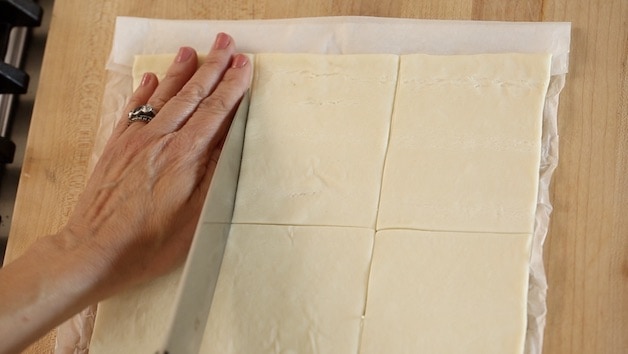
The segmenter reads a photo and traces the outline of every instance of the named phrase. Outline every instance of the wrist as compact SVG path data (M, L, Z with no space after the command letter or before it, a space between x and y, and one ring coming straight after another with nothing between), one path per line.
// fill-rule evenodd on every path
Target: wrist
M58 234L42 237L31 246L23 255L0 270L0 352L16 352L60 323L90 304L98 301L98 283L97 276L99 269L95 263L86 262L89 258L84 249L63 231Z
M68 276L65 280L70 288L74 289L76 295L83 299L79 311L86 306L97 303L114 293L121 284L119 275L114 265L115 261L111 256L112 252L106 249L108 245L102 245L92 230L85 230L66 226L57 234L50 236L50 243L49 248L54 248L53 253L57 253L57 258L63 258L62 264L57 271Z

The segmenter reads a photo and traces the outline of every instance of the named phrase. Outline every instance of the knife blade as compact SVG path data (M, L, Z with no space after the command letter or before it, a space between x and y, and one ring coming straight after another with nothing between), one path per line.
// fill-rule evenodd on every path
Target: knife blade
M243 148L246 124L248 116L249 96L248 91L236 111L215 171L183 271L178 287L171 319L164 343L157 351L158 354L197 354L201 344L228 238L233 214Z

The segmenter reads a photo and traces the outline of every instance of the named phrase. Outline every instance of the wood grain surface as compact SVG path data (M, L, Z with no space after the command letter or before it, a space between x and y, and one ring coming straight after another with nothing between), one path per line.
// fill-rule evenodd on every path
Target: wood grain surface
M545 332L544 353L593 353L628 354L628 0L424 0L420 1L340 0L240 0L226 1L204 0L98 0L56 0L32 120L7 251L6 263L16 258L37 238L56 231L64 224L85 184L88 172L87 167L97 128L106 74L104 68L110 49L115 17L119 15L179 19L254 19L346 15L443 19L526 21L572 21L572 41L569 72L559 107L560 161L551 186L554 209L544 253L549 282L547 327ZM28 349L28 353L53 353L55 333L52 332Z

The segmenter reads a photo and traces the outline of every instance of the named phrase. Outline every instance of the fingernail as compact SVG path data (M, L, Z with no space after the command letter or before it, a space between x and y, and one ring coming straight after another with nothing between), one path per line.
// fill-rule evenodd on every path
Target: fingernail
M226 34L221 32L217 34L214 47L216 49L223 49L227 48L230 43L230 37Z
M241 68L248 64L248 59L246 55L245 55L240 54L235 56L232 62L232 68Z
M187 61L193 55L194 51L192 48L188 47L181 47L175 59L175 62L179 63Z
M140 84L140 86L144 86L148 85L151 81L152 80L152 76L150 72L149 74L148 72L143 74Z

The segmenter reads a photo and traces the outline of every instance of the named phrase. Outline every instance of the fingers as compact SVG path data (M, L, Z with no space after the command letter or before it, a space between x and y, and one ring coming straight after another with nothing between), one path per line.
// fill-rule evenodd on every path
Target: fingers
M153 107L154 107L158 113L168 101L179 92L196 71L198 65L198 61L196 52L193 48L187 47L181 47L174 61L170 66L165 76L161 81L147 103Z
M217 36L213 47L202 64L191 78L181 89L176 96L172 97L164 106L160 113L169 118L166 120L154 120L150 128L161 134L166 134L176 130L183 125L196 109L200 102L206 98L217 86L231 62L235 49L235 45L233 39L228 35L220 32Z
M139 87L133 95L125 110L126 113L141 105L148 104L155 108L157 112L162 108L164 104L178 92L194 73L197 67L198 60L195 50L189 47L181 47L173 62L168 69L164 78L159 83L156 76L151 73L146 73L143 77ZM128 126L127 117L122 117L114 131L114 137L127 130ZM139 122L131 130L136 129L146 124Z
M180 138L191 146L196 146L195 152L201 155L206 154L213 150L220 141L225 136L234 113L241 98L248 88L253 67L246 56L241 54L234 55L235 45L231 37L221 32L216 38L214 45L203 64L196 70L197 62L196 51L187 47L182 47L164 79L158 86L156 77L152 74L146 75L127 107L127 111L143 104L151 104L157 111L157 116L148 124L139 122L128 125L126 119L118 125L117 135L142 129L150 136L163 136L180 129Z
M197 69L198 63L196 51L192 48L188 47L181 47L174 60L167 70L166 74L152 94L149 99L140 104L147 104L153 107L158 113L164 105L174 96L179 92L184 85L192 76ZM128 127L127 131L132 131L138 129L148 123L138 122L140 124L134 124ZM158 119L169 119L161 114Z
M234 55L231 65L213 92L207 97L203 99L192 116L188 121L180 130L181 135L186 139L197 144L211 148L215 147L225 135L228 127L240 101L249 86L252 70L252 66L246 56L242 54Z

